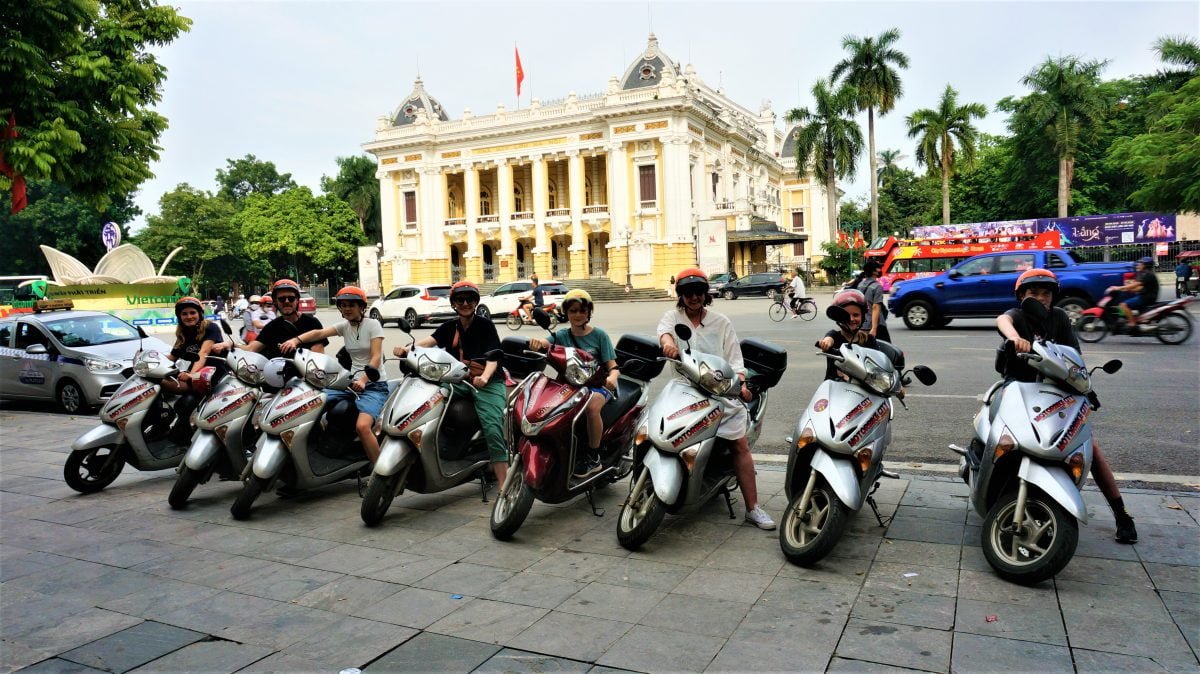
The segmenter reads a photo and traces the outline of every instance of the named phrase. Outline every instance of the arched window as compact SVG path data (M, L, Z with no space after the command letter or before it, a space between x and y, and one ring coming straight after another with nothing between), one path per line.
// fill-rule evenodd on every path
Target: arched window
M457 189L451 189L448 193L448 212L450 218L460 217L459 212Z
M492 215L492 203L490 191L489 192L486 188L481 190L480 194L479 209L479 215Z
M524 203L523 191L520 185L514 185L513 196L514 212L521 212L525 210Z
M556 183L552 180L548 181L547 190L548 209L552 210L558 208L557 203Z

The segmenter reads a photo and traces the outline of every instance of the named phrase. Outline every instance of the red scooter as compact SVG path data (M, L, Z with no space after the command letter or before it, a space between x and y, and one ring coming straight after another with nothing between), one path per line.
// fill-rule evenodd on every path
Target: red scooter
M1154 305L1137 316L1136 326L1130 331L1127 321L1119 309L1120 302L1115 298L1121 293L1111 292L1099 300L1096 306L1084 310L1075 326L1077 336L1082 342L1095 343L1105 338L1110 332L1115 335L1126 334L1136 337L1155 337L1165 344L1177 345L1186 342L1192 331L1192 325L1185 306L1194 300L1187 296L1165 303Z
M506 324L509 329L514 330L518 330L524 325L528 324L532 325L534 322L524 317L521 311L522 304L512 311L506 318ZM541 310L545 311L550 318L550 322L549 329L553 329L557 324L566 322L566 318L558 309L556 304L551 303L543 306Z
M600 365L586 351L552 344L546 354L528 350L528 341L510 336L501 342L505 353L505 366L511 376L524 378L509 397L506 433L512 455L507 477L495 500L490 525L495 538L508 541L523 523L535 498L550 505L564 502L585 493L591 503L592 490L625 477L632 469L635 430L647 404L648 382L663 369L658 344L650 338L626 335L616 344L617 362L624 375L619 379L616 396L602 408L603 432L600 451L601 472L579 480L571 476L578 456L587 448L586 404L591 394L586 384ZM540 310L534 313L542 327L549 327L548 316ZM557 375L551 377L542 372L547 362ZM593 515L603 515L592 502Z

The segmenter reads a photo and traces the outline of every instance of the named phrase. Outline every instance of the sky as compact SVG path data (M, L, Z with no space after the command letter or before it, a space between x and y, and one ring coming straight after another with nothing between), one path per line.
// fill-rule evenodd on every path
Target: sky
M993 108L1001 98L1028 93L1019 80L1048 56L1070 55L1106 61L1105 79L1152 73L1161 66L1151 46L1162 35L1200 36L1200 2L664 2L420 2L176 1L181 13L194 21L190 31L155 52L169 72L158 109L171 123L159 141L163 152L135 199L144 215L133 223L135 229L159 209L159 198L180 183L216 192L215 173L230 159L253 154L318 192L322 175L336 175L335 157L361 153L361 144L373 140L377 116L392 114L420 74L426 89L455 120L469 107L476 115L491 114L501 102L510 110L516 105L513 45L519 48L525 76L520 104L602 92L610 76L620 76L645 47L652 30L664 51L679 64L694 63L699 77L751 110L770 100L782 130L787 109L813 106L811 87L844 57L843 35L874 36L892 27L902 31L897 47L909 56L910 68L901 72L904 92L893 111L876 122L877 149L901 149L901 165L913 168L914 142L907 137L904 118L918 108L934 108L947 83L959 91L959 103L978 102L994 111L976 125L987 133L1004 133L1006 119ZM850 198L866 195L869 170L864 151L857 179L842 185ZM866 135L866 113L859 120Z

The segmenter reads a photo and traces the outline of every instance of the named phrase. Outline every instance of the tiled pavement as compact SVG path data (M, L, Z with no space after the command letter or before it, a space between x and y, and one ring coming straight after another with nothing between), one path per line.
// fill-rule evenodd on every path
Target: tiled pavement
M964 485L944 479L885 481L878 501L895 519L885 531L863 512L830 558L812 570L794 567L782 558L776 536L732 521L719 502L688 518L671 518L643 550L632 554L617 546L614 528L625 484L608 488L599 500L606 514L595 518L582 500L554 507L537 504L513 543L493 541L476 484L441 495L402 495L378 529L360 524L356 489L351 482L288 501L266 495L249 522L234 522L227 514L236 483L201 485L187 511L172 512L164 501L174 473L139 474L129 468L115 485L96 495L78 496L63 483L60 473L69 442L94 420L0 409L0 667L34 672L335 671L355 667L369 672L752 671L1200 671L1200 496L1148 491L1126 495L1143 540L1134 547L1112 543L1113 520L1097 491L1087 492L1093 522L1082 530L1077 556L1059 578L1030 589L1006 583L991 573L977 545L979 519L967 510ZM767 510L777 518L785 506L780 471L761 469L758 480Z

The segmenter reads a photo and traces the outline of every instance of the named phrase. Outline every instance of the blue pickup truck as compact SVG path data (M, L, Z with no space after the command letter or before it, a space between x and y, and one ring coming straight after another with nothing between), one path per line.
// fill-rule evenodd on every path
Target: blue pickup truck
M1122 284L1124 275L1134 271L1134 263L1088 263L1079 261L1069 250L1041 250L1037 251L1013 251L983 254L962 261L942 275L907 280L893 287L889 303L891 314L901 318L910 329L917 330L943 326L955 318L992 318L1017 305L1014 293L1014 285L1019 274L1030 268L1048 268L1058 276L1061 288L1057 305L1076 319L1081 311L1091 306L1102 297L1107 287Z

